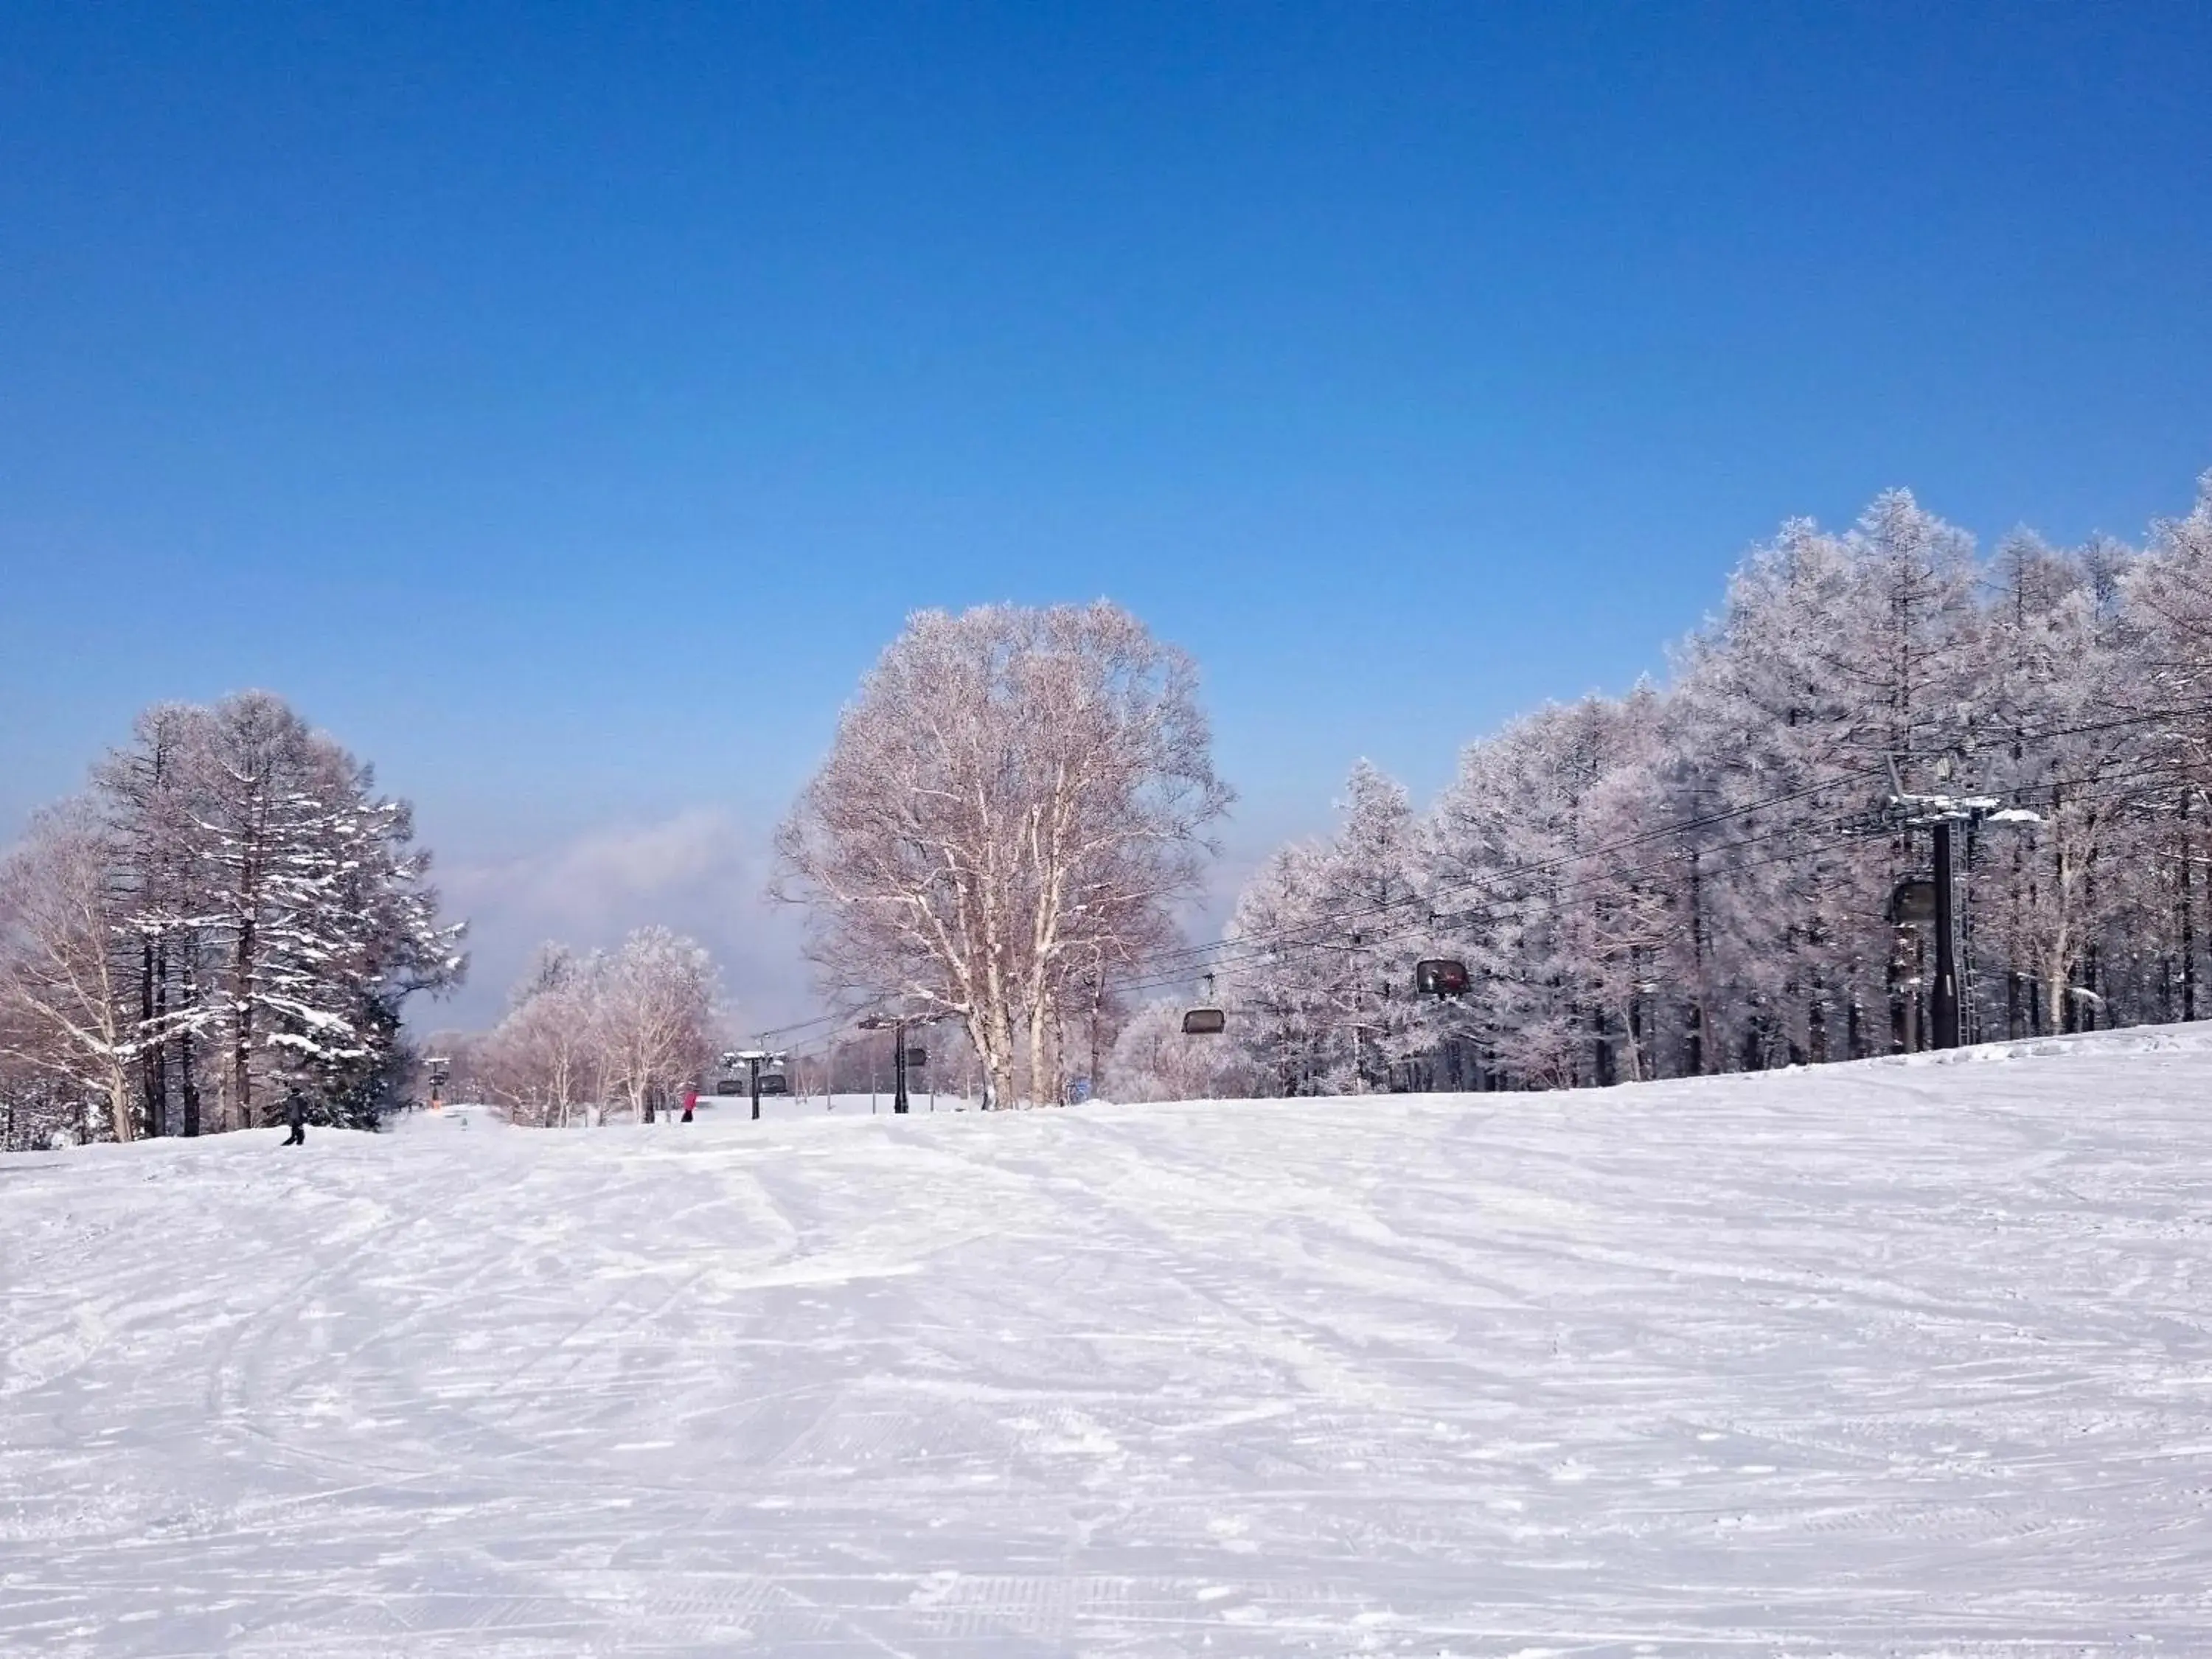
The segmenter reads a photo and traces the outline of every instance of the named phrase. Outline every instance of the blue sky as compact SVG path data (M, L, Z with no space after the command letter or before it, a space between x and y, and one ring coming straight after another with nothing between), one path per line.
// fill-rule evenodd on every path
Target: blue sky
M1238 812L1237 859L1325 823L1333 791L1360 754L1432 792L1462 742L1544 698L1626 686L1713 604L1741 550L1794 513L1842 520L1893 483L1989 538L2024 520L2067 539L2182 510L2212 455L2211 8L2182 6L12 6L0 15L0 840L154 701L269 685L380 764L480 921L479 1014L534 936L666 920L715 941L761 1018L806 1006L782 924L754 913L760 840L823 750L842 699L911 607L1115 596L1200 657Z

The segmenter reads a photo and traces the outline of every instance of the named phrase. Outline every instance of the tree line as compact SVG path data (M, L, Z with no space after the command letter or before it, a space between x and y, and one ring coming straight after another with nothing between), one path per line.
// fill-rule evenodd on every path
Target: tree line
M1892 920L1898 884L1930 870L1929 830L1890 804L1898 793L1946 801L1960 814L1959 944L1966 1041L2086 1030L2206 1014L2207 884L2212 834L2212 473L2189 515L2156 525L2142 548L2105 539L2066 548L2016 533L1982 562L1967 535L1894 491L1842 533L1795 520L1742 562L1717 613L1680 647L1669 683L1544 708L1466 747L1452 784L1423 812L1395 782L1364 762L1351 775L1334 833L1277 849L1243 888L1219 948L1167 954L1116 988L1133 1000L1213 971L1230 1018L1226 1040L1181 1038L1170 1002L1138 1011L1121 1034L1110 1087L1124 1097L1568 1087L1866 1057L1926 1046L1929 930ZM1447 1001L1413 995L1415 963L1436 957L1468 963L1468 993Z
M158 704L138 716L129 740L99 763L84 793L41 811L0 865L0 1124L9 1146L70 1139L192 1135L274 1122L295 1089L321 1122L369 1126L404 1093L411 1055L400 1026L408 997L457 986L465 970L459 926L443 922L407 801L379 793L372 769L274 696L257 690L206 705Z
M1082 1077L1120 1098L1565 1087L1863 1057L1925 1046L1931 940L1893 902L1929 866L1929 829L1897 800L1948 802L1960 815L1960 962L1967 1040L2199 1018L2204 1008L2212 789L2212 474L2193 509L2134 547L2105 538L2069 548L2016 533L1984 562L1968 536L1893 491L1842 532L1795 520L1748 556L1664 683L1539 709L1463 750L1455 781L1426 811L1365 763L1353 770L1334 834L1276 849L1246 884L1220 941L1184 944L1177 918L1200 895L1231 792L1216 774L1194 663L1113 604L916 612L867 676L778 834L773 895L804 906L818 986L838 1013L932 1020L976 1060L987 1105L1067 1101ZM264 1121L280 1090L305 1088L326 1121L371 1121L403 1086L404 999L455 984L464 969L403 802L377 795L370 770L265 693L148 710L82 797L45 812L0 868L0 1096L12 1116L94 1112L102 1134L191 1133ZM607 953L546 948L494 1031L462 1047L470 1082L523 1122L563 1123L609 1104L644 1120L703 1074L717 1042L715 971L695 942L649 928ZM1440 957L1468 965L1464 995L1416 995L1415 963ZM1220 1038L1186 1036L1179 1014L1202 981L1228 1016Z

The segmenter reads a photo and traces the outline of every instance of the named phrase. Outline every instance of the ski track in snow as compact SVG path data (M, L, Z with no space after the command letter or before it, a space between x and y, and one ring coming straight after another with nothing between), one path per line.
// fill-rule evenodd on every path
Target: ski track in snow
M2212 1033L2172 1029L1778 1074L1565 1094L805 1118L538 1133L459 1112L372 1139L317 1131L295 1152L263 1133L8 1158L0 1175L0 1652L63 1656L822 1655L2028 1656L2212 1651Z

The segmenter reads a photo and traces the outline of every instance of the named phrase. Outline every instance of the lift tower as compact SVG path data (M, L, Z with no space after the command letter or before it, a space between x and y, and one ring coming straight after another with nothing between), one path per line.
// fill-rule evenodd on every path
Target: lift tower
M1932 1048L1948 1049L1961 1042L1961 1006L1957 954L1958 925L1954 833L1960 824L2033 823L2040 815L2022 808L2002 808L1995 797L1909 793L1904 788L1899 756L1888 757L1893 787L1888 804L1891 813L1906 828L1929 828L1933 842L1932 902L1923 902L1915 890L1924 878L1907 877L1892 896L1892 918L1905 925L1927 926L1935 934L1936 966L1929 1001ZM1947 756L1936 763L1938 783L1949 783L1954 769Z

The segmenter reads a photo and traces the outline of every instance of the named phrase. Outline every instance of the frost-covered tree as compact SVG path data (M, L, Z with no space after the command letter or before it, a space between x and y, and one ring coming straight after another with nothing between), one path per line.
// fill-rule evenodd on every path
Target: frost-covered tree
M2109 550L2069 554L2023 534L2009 539L1994 561L1981 690L1985 743L1973 756L1973 781L2035 811L2038 821L1970 844L1967 863L1973 930L1969 957L1984 1022L1996 1023L1987 985L2000 962L2005 983L2003 1032L2072 1029L2102 1000L2099 941L2127 896L2112 858L2128 835L2134 783L2140 781L2146 729L2117 719L2133 652L2101 575L2124 567Z
M1279 1079L1284 1093L1364 1093L1412 1087L1411 1068L1421 1064L1435 1040L1426 1012L1407 995L1427 935L1419 823L1404 787L1363 759L1348 778L1336 831L1325 840L1285 849L1261 866L1247 885L1228 928L1228 992L1236 1009L1236 1040L1252 1066Z
M2197 501L2189 515L2155 525L2146 556L2123 567L2115 584L2124 654L2116 671L2115 702L2155 717L2136 726L2143 774L2135 802L2139 835L2126 868L2150 878L2136 912L2143 933L2155 933L2158 943L2146 990L2171 1017L2195 1018L2207 1012L2202 990L2208 884L2212 884L2212 471L2199 478ZM2112 562L2105 559L2096 573L2101 577Z
M779 832L777 893L808 907L811 954L832 995L957 1018L982 1061L991 1104L1063 1097L1068 1069L1059 1041L1076 1012L1095 1006L1104 976L1132 973L1174 937L1173 910L1197 890L1209 846L1207 827L1225 811L1231 793L1214 775L1194 665L1121 608L1102 601L1090 605L918 612L868 676L842 717L831 751Z
M604 1091L627 1103L634 1120L653 1121L660 1105L697 1078L714 1055L718 985L712 958L702 945L655 926L634 932L600 964L593 980L593 1029Z
M270 694L249 692L226 699L210 709L202 732L192 820L195 881L211 961L213 1023L227 1062L221 1074L222 1108L231 1127L254 1125L274 1111L283 1086L302 1085L331 1121L361 1122L373 1119L397 1081L398 1008L409 994L453 984L462 969L455 931L436 921L437 894L424 883L428 858L414 847L410 808L374 795L373 774Z
M545 945L511 995L507 1012L476 1059L481 1076L515 1122L541 1127L568 1127L583 1107L597 1107L603 1122L607 1110L619 1105L636 1121L653 1121L665 1103L697 1082L716 1052L720 978L709 953L696 942L658 927L634 931L614 951L580 953L558 944Z
M1479 979L1474 994L1445 1018L1453 1038L1473 1049L1495 1081L1559 1087L1642 1074L1649 1036L1643 972L1668 927L1664 889L1632 860L1612 860L1597 851L1637 824L1656 701L1642 692L1626 704L1597 698L1545 709L1463 752L1458 776L1434 807L1424 833L1437 915L1434 937L1439 950L1468 961Z
M1237 1098L1267 1091L1246 1045L1225 1037L1187 1035L1182 1029L1183 1004L1165 1000L1147 1004L1127 1019L1115 1039L1107 1063L1103 1091L1115 1101L1132 1102Z
M2212 475L2191 515L2158 526L2143 555L2103 538L2072 550L2011 537L1985 568L1965 534L1893 491L1840 533L1796 520L1743 561L1718 612L1680 648L1671 684L1540 710L1466 748L1456 779L1416 824L1413 856L1390 878L1417 896L1387 930L1387 886L1347 891L1337 842L1297 843L1265 860L1244 890L1223 944L1239 1040L1279 1093L1355 1085L1344 1060L1374 1020L1342 995L1345 965L1415 948L1464 958L1474 983L1449 1006L1403 1008L1417 1050L1391 1073L1393 1086L1553 1087L1846 1058L1925 1046L1933 946L1929 929L1891 914L1900 883L1930 873L1931 831L1893 794L1983 802L1956 834L1964 1026L1971 1037L2203 1015L2212 766Z
M1303 842L1280 848L1266 859L1242 888L1224 937L1227 985L1234 1010L1233 1038L1250 1064L1269 1080L1268 1092L1288 1097L1322 1092L1346 1045L1330 989L1330 953L1337 943L1337 920L1326 913L1322 900L1325 848Z
M207 921L198 909L205 896L197 878L199 838L195 816L207 712L189 705L164 703L145 709L134 722L131 739L95 768L94 797L113 836L119 917L115 929L137 995L137 1067L142 1091L137 1126L147 1134L198 1134L201 1127L201 1042L213 1028L214 1011L203 994Z
M370 771L267 693L243 693L210 708L164 704L141 715L130 741L96 767L89 795L60 811L75 855L97 870L83 893L98 895L100 992L131 1086L107 1131L119 1136L246 1127L264 1118L296 1083L323 1121L368 1125L394 1101L408 1060L399 1018L407 997L455 984L463 970L457 927L442 924L407 803L378 796ZM54 1024L72 991L27 971L24 935L9 953L19 1012ZM51 908L71 892L52 864L21 878L29 899Z
M566 945L550 942L541 946L529 969L512 991L505 1016L483 1041L476 1058L477 1071L489 1095L507 1106L510 1121L538 1127L568 1127L578 1109L600 1100L600 1070L597 1058L594 988L602 959L579 954Z
M1796 521L1738 571L1720 618L1687 647L1679 692L1690 709L1677 734L1714 758L1695 817L1724 814L1705 837L1701 883L1714 920L1712 971L1736 991L1717 1014L1723 1063L1754 1065L1846 1057L1885 1048L1905 1025L1905 1000L1917 994L1918 962L1900 960L1883 914L1889 890L1926 860L1925 842L1863 819L1883 791L1891 756L1956 757L1976 738L1978 611L1971 543L1899 492L1888 493L1840 537Z
M131 1066L136 1052L136 1028L116 942L118 909L112 876L116 849L107 829L82 800L40 813L22 845L0 861L0 1050L20 1071L96 1108L107 1132L118 1140L133 1138L134 1124Z

